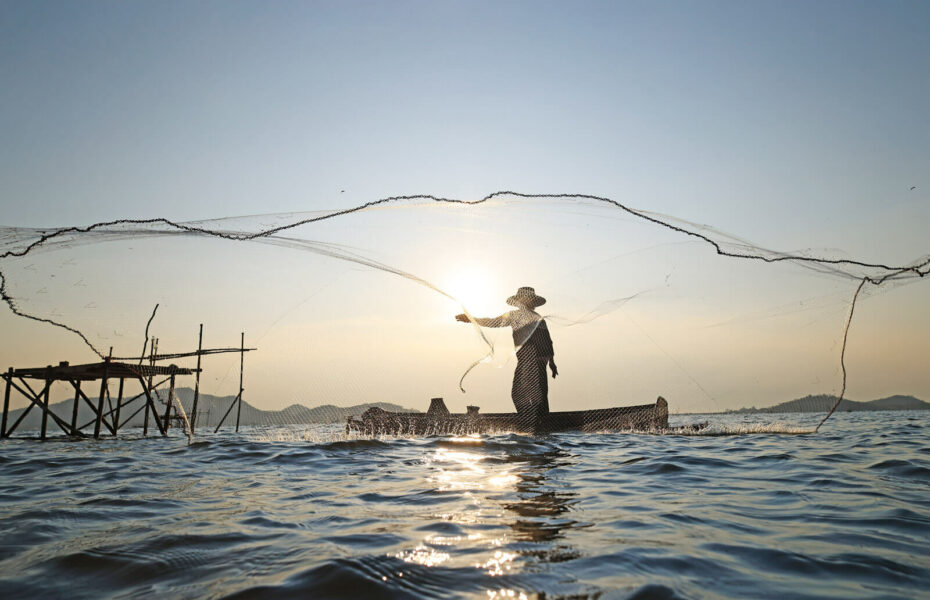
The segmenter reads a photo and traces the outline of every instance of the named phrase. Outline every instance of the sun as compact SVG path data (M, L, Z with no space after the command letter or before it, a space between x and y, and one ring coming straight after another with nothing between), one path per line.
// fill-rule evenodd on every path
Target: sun
M501 296L500 288L497 279L489 269L481 269L475 266L467 265L456 269L444 277L441 288L456 299L473 315L485 317L496 316L505 308L504 303L505 298Z

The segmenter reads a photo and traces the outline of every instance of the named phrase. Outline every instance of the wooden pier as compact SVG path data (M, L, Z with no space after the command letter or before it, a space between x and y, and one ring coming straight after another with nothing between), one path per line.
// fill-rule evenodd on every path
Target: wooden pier
M84 430L93 426L93 438L99 438L103 432L114 436L140 412L144 411L143 435L147 435L150 418L161 435L167 436L171 422L177 420L177 409L173 404L177 376L195 375L194 396L190 420L191 430L196 426L197 408L200 389L201 359L205 355L240 352L240 390L220 424L222 425L234 405L238 406L236 426L238 432L243 390L244 354L256 348L245 348L243 332L239 348L202 348L203 328L201 324L197 351L161 355L157 354L158 339L152 339L150 355L143 357L113 359L112 355L101 362L76 365L62 362L55 366L15 369L11 367L0 375L4 383L2 422L0 426L0 438L9 438L34 407L41 411L40 439L46 440L50 423L68 436L85 437ZM70 417L56 414L50 406L51 387L56 383L65 383L74 389L74 399ZM10 402L15 392L30 402L16 420L10 424ZM174 364L163 366L156 362L197 356L197 368L180 367ZM93 419L82 424L78 420L79 406L83 403L93 412ZM93 401L81 386L90 382L96 387L99 381L99 396ZM162 400L157 391L167 384L168 388L167 400ZM127 399L132 388L142 390ZM115 404L111 392L111 385L116 388ZM37 382L34 388L30 381Z

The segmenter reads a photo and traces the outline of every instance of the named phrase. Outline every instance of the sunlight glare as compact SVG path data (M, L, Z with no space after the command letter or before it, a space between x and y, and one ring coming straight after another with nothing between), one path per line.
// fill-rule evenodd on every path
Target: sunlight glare
M491 317L496 316L506 310L506 296L501 296L502 292L498 291L500 287L496 278L488 268L482 269L473 265L468 265L453 270L445 277L440 287L456 298L475 317Z

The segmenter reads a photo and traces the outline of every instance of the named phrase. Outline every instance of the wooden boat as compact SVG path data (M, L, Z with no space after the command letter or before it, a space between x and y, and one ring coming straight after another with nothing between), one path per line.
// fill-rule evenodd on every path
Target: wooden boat
M446 407L442 398L433 398L427 413L409 413L391 412L375 407L366 410L359 419L349 416L346 431L367 435L420 435L484 433L498 431L526 433L543 433L567 431L595 432L632 430L641 431L668 430L668 403L660 396L654 404L578 411L551 412L536 421L517 413L495 413L481 414L476 406L467 406L467 413L451 413Z

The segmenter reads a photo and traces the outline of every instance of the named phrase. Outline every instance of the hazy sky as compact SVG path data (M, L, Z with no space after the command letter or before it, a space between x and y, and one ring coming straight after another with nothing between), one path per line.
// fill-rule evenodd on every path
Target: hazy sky
M0 2L0 226L61 226L119 218L168 217L181 220L342 208L393 194L426 193L472 199L502 188L528 192L587 192L720 229L767 247L903 264L930 252L925 229L930 219L930 3L920 2L18 2ZM602 302L671 284L593 324L553 330L562 373L553 388L553 408L638 403L666 393L675 410L765 404L809 393L837 391L837 340L855 282L818 278L798 268L739 267L679 239L587 207L550 204L463 209L407 208L373 213L294 234L339 243L457 290L486 312L505 310L503 299L521 285L536 285L555 314L577 317ZM476 334L450 320L458 306L405 280L289 250L201 241L157 241L102 245L49 254L45 271L9 271L30 279L16 287L24 309L61 313L107 333L130 354L155 301L162 301L158 333L179 347L191 343L202 320L222 345L237 343L240 328L261 339L261 352L249 358L250 400L262 407L388 399L421 408L433 394L498 410L508 408L512 363L474 373L474 398L456 392L458 376L484 349ZM861 399L906 392L930 399L926 281L868 299L851 341L851 394ZM0 312L0 363L21 366L93 359L75 340ZM229 392L225 363L214 368L217 391ZM103 267L109 260L133 265L129 279ZM68 287L55 288L51 268L68 268ZM154 271L158 285L127 292ZM822 303L807 319L797 302ZM108 304L114 312L101 316L84 307ZM750 325L717 326L728 319L749 319Z

